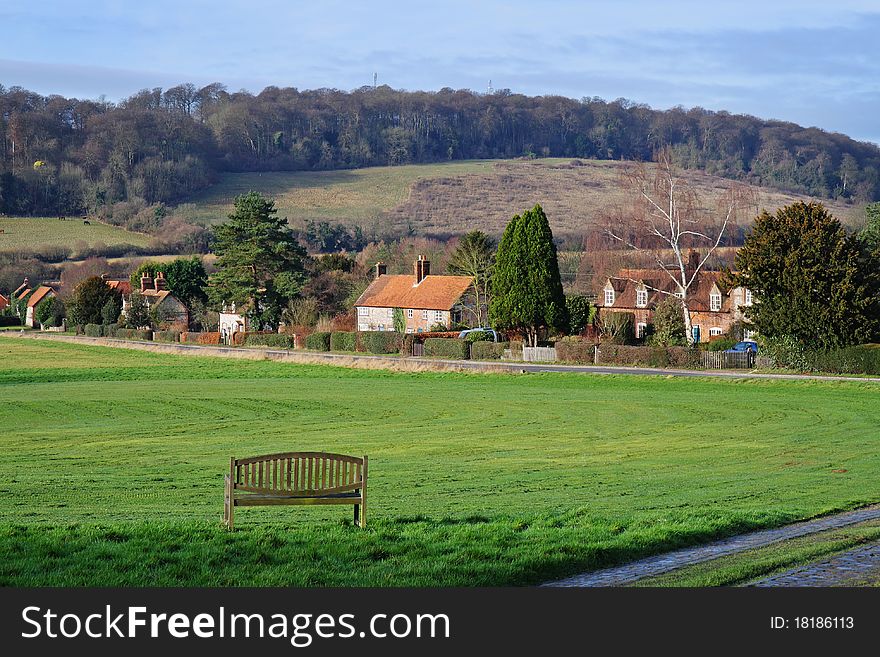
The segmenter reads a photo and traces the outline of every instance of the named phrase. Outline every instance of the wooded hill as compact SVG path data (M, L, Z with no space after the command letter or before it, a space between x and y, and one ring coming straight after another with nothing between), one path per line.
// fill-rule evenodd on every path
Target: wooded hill
M269 87L256 96L246 92L231 93L217 83L199 89L190 84L142 91L119 103L40 95L17 87L0 89L0 212L11 214L70 214L95 210L117 202L138 199L151 203L174 203L209 185L218 172L325 170L454 160L530 156L649 161L658 147L671 145L678 165L785 191L864 202L880 198L880 147L844 136L788 123L695 108L660 111L622 99L609 102L596 98L577 100L556 96L530 97L503 90L489 95L447 88L436 92L400 92L387 87L365 87L351 92Z

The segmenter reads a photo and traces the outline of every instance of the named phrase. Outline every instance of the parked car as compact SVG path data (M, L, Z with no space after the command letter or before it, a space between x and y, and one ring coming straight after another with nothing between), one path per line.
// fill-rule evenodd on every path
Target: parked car
M498 334L494 329L488 328L472 328L460 332L458 337L462 339L466 338L469 334L477 333L481 333L480 332L489 334L491 337L491 341L496 342L500 342Z
M742 341L737 343L731 348L725 351L725 353L742 353L751 352L757 355L758 351L758 346L756 342L752 341Z

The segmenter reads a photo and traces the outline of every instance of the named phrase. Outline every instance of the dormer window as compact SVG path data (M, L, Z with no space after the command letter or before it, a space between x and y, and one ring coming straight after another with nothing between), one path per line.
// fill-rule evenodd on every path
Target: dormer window
M648 294L647 289L640 289L636 291L636 306L643 308L647 306L648 300Z
M604 291L604 306L613 306L615 299L615 293L613 289L606 288Z
M722 295L718 292L714 292L710 294L710 311L717 312L721 310L722 300Z

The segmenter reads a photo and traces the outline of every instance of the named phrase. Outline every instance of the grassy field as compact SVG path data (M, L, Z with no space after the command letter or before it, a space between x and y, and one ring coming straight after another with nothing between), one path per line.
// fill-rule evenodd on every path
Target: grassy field
M3 337L0 341L0 446L5 457L0 466L0 583L8 585L467 585L531 584L753 529L880 501L879 385L863 382L806 382L551 374L405 373L170 355ZM350 526L349 511L331 507L244 509L236 515L237 532L221 530L222 478L230 457L298 449L370 455L370 519L366 532Z
M128 231L122 228L108 225L91 219L91 225L84 225L81 219L71 218L61 222L57 217L0 217L0 251L24 249L33 250L43 247L64 246L75 248L78 241L86 242L90 247L100 242L106 245L127 244L138 246L146 246L152 238L148 235Z
M539 203L544 205L556 236L581 235L584 228L612 206L627 201L628 193L621 183L620 174L625 163L609 161L561 159L552 158L533 160L473 161L321 172L284 172L225 174L218 183L191 200L183 215L202 224L225 221L235 196L255 189L276 199L281 216L287 216L294 226L308 219L344 223L382 232L392 229L401 234L439 235L460 234L476 227L498 235L512 216ZM709 201L733 183L729 180L689 170L681 174ZM807 197L754 187L758 205L743 219L750 221L761 208L773 209ZM845 223L856 224L864 219L863 209L827 199L822 201Z

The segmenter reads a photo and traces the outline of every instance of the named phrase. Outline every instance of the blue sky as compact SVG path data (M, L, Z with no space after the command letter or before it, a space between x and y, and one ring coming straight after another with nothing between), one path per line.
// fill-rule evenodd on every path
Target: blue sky
M879 0L738 0L707 0L457 1L409 2L318 0L140 0L136 2L101 0L4 0L0 8L0 84L84 98L120 99L146 87L167 87L182 82L223 82L231 90L246 89L257 92L267 85L350 89L371 83L375 71L380 83L403 89L469 88L483 92L491 78L493 87L534 95L623 97L659 108L696 106L786 120L848 134L858 139L880 142L880 9Z

